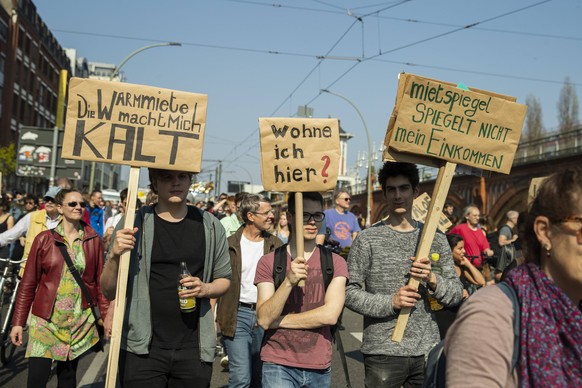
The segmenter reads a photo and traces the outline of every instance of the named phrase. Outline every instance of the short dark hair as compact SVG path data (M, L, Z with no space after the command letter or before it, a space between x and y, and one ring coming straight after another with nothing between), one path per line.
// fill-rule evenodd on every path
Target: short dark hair
M123 202L127 199L128 192L128 188L124 188L124 189L120 191L120 201Z
M322 195L318 192L303 192L303 200L307 199L312 201L319 202L323 209L323 203L324 203ZM295 192L289 192L288 195L288 212L294 214L295 212L296 205L295 202Z
M452 250L460 241L464 241L463 237L457 234L447 234L446 237L448 242L451 249Z
M249 193L247 192L238 192L240 193L236 193L234 197L235 197L235 203L238 203L242 201Z
M38 204L38 198L35 196L31 194L27 194L25 198L25 203L26 201L30 201L34 202L35 206L39 205Z
M381 184L383 193L387 192L386 191L386 180L389 178L399 176L405 176L409 181L413 188L417 188L420 181L418 168L415 164L402 162L385 162L378 174L378 179Z
M148 175L150 183L148 186L151 192L155 193L153 194L158 194L157 190L152 183L153 183L153 180L157 178L159 174L163 171L173 171L171 170L152 168L148 168ZM186 171L182 171L190 174L191 180L194 173Z

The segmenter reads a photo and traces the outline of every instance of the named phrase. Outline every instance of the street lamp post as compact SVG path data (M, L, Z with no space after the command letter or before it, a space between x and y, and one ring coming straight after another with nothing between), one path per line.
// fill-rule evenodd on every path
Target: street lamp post
M181 43L175 42L165 42L163 43L158 43L145 46L138 49L129 54L114 68L112 73L109 79L110 82L116 77L122 67L133 57L139 53L145 50L158 47L169 46L181 46ZM94 190L95 167L96 163L93 161L91 167L90 181L89 186L91 190ZM103 189L104 168L104 164L103 162L101 172L101 189Z
M363 124L367 139L368 155L367 182L367 204L366 225L367 227L371 225L371 218L372 196L371 172L372 164L371 156L372 154L371 142L369 133L366 122L363 116L360 111L354 103L346 97L340 94L331 91L326 89L322 89L321 92L329 93L338 97L344 100L350 104L354 108L358 114Z

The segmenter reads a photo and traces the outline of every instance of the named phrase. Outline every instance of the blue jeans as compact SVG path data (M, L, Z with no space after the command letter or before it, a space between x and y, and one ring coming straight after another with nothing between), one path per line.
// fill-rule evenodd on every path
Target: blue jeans
M407 388L418 387L422 387L424 380L425 360L424 356L405 357L378 355L364 355L365 379L365 386L371 388L398 388L402 387Z
M257 323L255 310L246 307L238 306L237 322L234 337L224 337L224 342L226 347L229 363L229 388L246 387L261 387L262 363L260 359L260 352L264 331Z
M330 372L331 368L323 369L310 369L290 367L268 362L263 364L263 387L268 388L289 388L312 387L323 388L330 387L331 381L331 376Z

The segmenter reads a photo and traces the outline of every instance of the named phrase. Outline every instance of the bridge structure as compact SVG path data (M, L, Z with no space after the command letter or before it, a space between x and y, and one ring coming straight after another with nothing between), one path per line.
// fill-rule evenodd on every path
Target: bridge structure
M554 172L573 166L582 166L582 125L575 130L565 133L554 132L535 140L520 142L516 153L511 171L508 175L499 173L484 171L474 174L461 173L464 168L459 166L453 180L446 200L452 203L458 216L462 219L462 209L469 204L476 204L480 209L481 213L486 219L490 231L499 228L505 221L505 213L509 210L515 210L521 212L527 210L527 200L531 179L547 176ZM374 190L373 195L373 202L371 214L372 222L376 222L387 215L387 210L381 190ZM358 207L365 215L366 195L362 194L353 195L353 208ZM434 178L421 180L420 193L426 192L431 196L435 182Z

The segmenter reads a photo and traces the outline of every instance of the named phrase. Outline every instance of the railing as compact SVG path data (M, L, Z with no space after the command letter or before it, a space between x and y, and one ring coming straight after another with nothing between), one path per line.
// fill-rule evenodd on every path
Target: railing
M541 160L555 159L573 155L582 154L582 126L572 131L564 133L553 132L541 138L534 140L520 143L516 152L513 165L521 165Z

